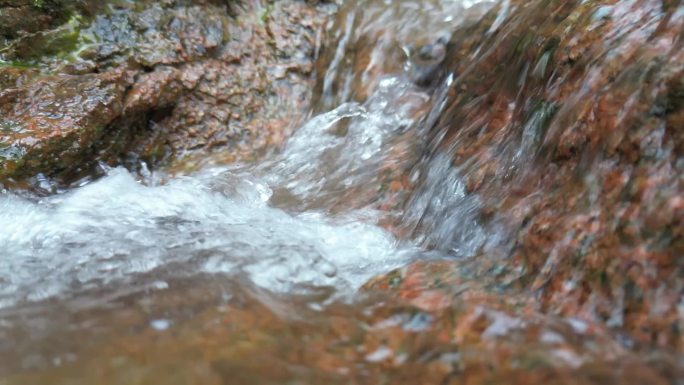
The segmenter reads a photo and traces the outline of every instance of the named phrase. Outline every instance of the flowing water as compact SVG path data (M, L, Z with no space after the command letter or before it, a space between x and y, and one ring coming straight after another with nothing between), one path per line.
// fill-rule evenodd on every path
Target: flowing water
M371 4L375 14L364 14L368 19L340 31L343 41L359 40L365 29L382 27L388 41L382 48L406 55L397 71L375 70L373 87L366 85L369 93L361 102L342 92L332 106L303 124L280 152L257 164L208 167L191 175L172 177L161 172L146 172L136 175L122 168L106 169L106 176L71 191L44 198L20 197L6 191L0 199L0 247L3 251L0 273L0 333L2 337L0 375L48 368L83 359L80 355L97 335L117 334L121 325L102 323L108 312L118 312L126 300L146 301L160 292L174 292L186 281L194 282L195 289L220 293L220 303L247 289L288 296L304 295L307 306L338 301L355 301L354 294L369 279L415 260L442 256L421 248L418 241L401 240L382 225L402 216L400 209L382 209L381 198L392 175L413 166L423 145L421 130L430 108L445 98L439 86L423 87L411 79L408 56L410 32L420 29L423 39L437 39L463 7L459 2L430 2L431 9L418 13L425 20L438 18L444 21L430 31L413 20L418 4L408 2L397 5ZM164 308L161 315L149 315L140 327L163 331L172 328L194 310ZM469 240L459 246L465 256L485 237L475 223L460 222ZM336 59L326 72L326 78L355 76ZM326 290L323 299L305 297ZM355 6L351 17L362 17ZM375 53L379 61L388 53ZM397 197L392 207L401 207ZM432 119L440 113L433 108ZM273 306L288 306L286 301Z
M498 226L480 221L482 206L477 194L469 194L461 174L444 152L434 151L440 140L426 134L443 112L455 74L442 72L440 65L451 31L477 21L495 3L487 1L436 0L421 2L360 1L342 5L324 52L312 118L300 127L281 150L254 164L210 165L189 175L171 175L159 170L136 172L102 166L107 176L64 193L46 197L19 196L7 191L0 196L0 384L80 384L437 383L449 377L467 351L454 351L431 326L449 322L416 308L408 308L381 294L359 291L370 279L416 261L464 260L500 243ZM495 311L481 308L463 310L493 320L484 336L508 335L510 331L540 330L539 346L525 347L536 357L547 353L570 370L595 358L608 360L625 353L623 347L598 337L576 338L571 336L590 332L581 321L518 320ZM562 342L563 349L540 348ZM508 350L517 350L514 337ZM498 9L503 18L508 7ZM488 354L485 349L471 354Z

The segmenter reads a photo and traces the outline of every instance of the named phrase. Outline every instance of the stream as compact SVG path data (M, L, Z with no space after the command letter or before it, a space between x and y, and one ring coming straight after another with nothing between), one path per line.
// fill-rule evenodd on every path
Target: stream
M307 119L281 147L253 163L223 164L209 160L196 172L173 172L140 164L140 173L101 164L102 178L84 181L81 186L46 197L2 191L0 203L0 384L293 384L536 383L680 383L681 357L668 351L631 352L629 339L577 318L536 313L534 295L502 282L522 275L522 269L494 273L488 262L475 262L485 254L500 256L512 253L504 220L483 220L484 203L467 182L478 170L453 166L454 148L443 145L447 134L431 132L447 111L450 90L460 75L440 67L453 31L473 25L495 6L495 1L438 0L398 2L362 0L343 4L330 28L330 44L324 47L316 96ZM399 297L372 288L376 278L419 262L461 266L458 290L476 293L459 304L442 304L440 297ZM530 161L539 139L522 140L509 169ZM516 358L489 378L486 365L500 350ZM473 327L485 342L474 342L460 329ZM512 300L482 300L505 292ZM541 376L523 377L538 367L546 368ZM454 330L456 345L440 331ZM505 19L508 0L496 10Z

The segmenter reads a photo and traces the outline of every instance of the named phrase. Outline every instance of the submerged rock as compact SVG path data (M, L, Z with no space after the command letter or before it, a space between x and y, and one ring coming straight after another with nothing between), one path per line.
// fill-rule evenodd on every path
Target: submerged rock
M469 2L430 0L417 3L411 1L395 2L368 0L350 2L344 2L336 16L332 32L324 42L324 52L316 63L318 79L316 86L316 110L325 111L346 101L363 102L376 88L383 77L389 75L407 75L421 86L434 86L442 67L446 45L455 26L469 25L479 20L484 12L492 6L491 1L479 1L472 5L465 5Z
M446 57L447 43L447 38L439 38L434 42L425 44L419 47L412 54L410 60L410 66L409 75L412 81L418 85L423 86L435 85L439 79L443 78L443 74L440 74L444 67L444 61Z
M656 356L649 362L630 352L608 337L600 327L580 320L565 320L537 314L526 314L513 306L493 300L463 301L457 305L430 311L383 296L373 296L353 305L336 303L325 306L326 295L323 291L314 296L280 296L230 283L225 277L203 276L195 279L175 280L166 288L150 289L147 295L123 295L108 306L91 310L77 317L58 312L57 322L71 324L87 315L88 327L72 326L51 340L50 348L19 363L12 354L0 355L6 367L36 365L45 369L18 371L2 378L7 385L34 383L77 384L157 384L161 382L171 384L280 384L285 383L324 384L449 384L458 385L546 383L574 385L629 384L668 384L682 375L671 360ZM6 324L17 325L8 333L11 343L26 335L25 323L17 316L7 318ZM68 351L54 363L52 351ZM36 343L29 338L21 341L26 347ZM76 339L87 343L73 344Z
M478 24L455 32L447 59L449 73L455 74L447 109L433 128L433 137L441 143L436 153L448 153L470 196L478 198L477 222L491 237L478 248L481 262L523 272L515 285L536 297L541 313L577 317L609 326L636 346L684 349L684 259L684 200L684 151L682 90L684 86L684 21L681 8L664 1L628 1L503 2ZM423 234L427 245L448 251L457 246L463 227L445 227L455 221L441 199L429 200L450 182L430 181L424 172L412 202L431 201L420 213L413 212L409 203L406 221L415 224L414 218L422 218L417 231Z

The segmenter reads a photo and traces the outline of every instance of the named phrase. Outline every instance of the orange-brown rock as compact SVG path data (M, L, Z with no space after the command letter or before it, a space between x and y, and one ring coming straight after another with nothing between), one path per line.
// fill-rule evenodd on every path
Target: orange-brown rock
M35 178L53 180L47 192L54 191L55 187L98 175L97 161L137 169L143 160L149 165L176 165L177 169L192 168L198 161L218 161L251 160L282 142L304 115L311 95L313 63L317 47L317 37L331 5L293 1L284 1L269 5L257 2L234 7L232 2L179 1L149 2L108 7L91 18L73 18L66 24L51 30L17 37L0 54L0 84L3 88L0 104L0 124L3 130L0 140L0 185L38 188ZM213 152L217 156L205 160Z
M449 71L457 75L450 91L449 106L432 131L437 135L446 134L441 151L449 151L470 193L482 201L480 222L486 228L504 235L502 243L482 250L504 268L524 271L516 286L537 299L539 312L603 323L619 333L625 333L637 346L684 350L684 237L682 197L684 193L683 99L684 21L680 8L668 1L545 1L511 2L505 18L496 19L500 5L480 24L455 32L448 57Z

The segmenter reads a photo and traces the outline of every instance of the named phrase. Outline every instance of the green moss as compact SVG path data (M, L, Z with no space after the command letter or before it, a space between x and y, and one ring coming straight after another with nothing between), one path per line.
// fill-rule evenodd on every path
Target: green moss
M73 53L78 51L80 40L80 34L82 19L81 15L72 15L66 23L55 30L44 33L40 36L36 37L28 49L23 49L21 54L17 55L27 61L34 60L45 57L52 57L64 60L71 56Z
M265 8L261 16L261 20L263 23L267 23L274 9L274 5L272 3L268 3Z
M53 27L7 40L4 47L0 46L0 66L27 67L37 67L46 68L48 63L63 61L71 62L77 57L79 53L92 43L81 31L90 24L92 10L88 10L72 2L49 0L40 0L33 3L35 7L41 9L37 12L50 15L54 18Z
M1 58L0 59L0 68L10 68L27 69L36 68L36 66L30 63L21 61L13 60L15 61L6 61Z

